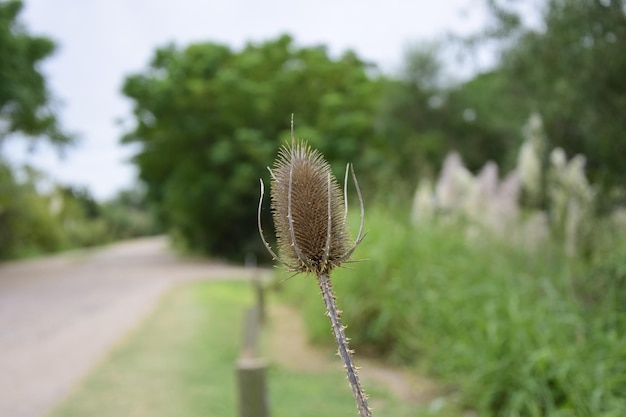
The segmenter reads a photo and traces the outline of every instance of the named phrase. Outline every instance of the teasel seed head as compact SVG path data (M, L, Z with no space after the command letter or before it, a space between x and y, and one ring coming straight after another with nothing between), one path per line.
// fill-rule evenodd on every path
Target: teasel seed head
M327 273L349 259L362 237L364 211L361 193L352 166L347 165L343 199L339 184L331 171L330 166L319 151L313 149L304 141L296 142L293 133L293 114L292 116L292 144L281 148L271 173L271 205L280 256L275 254L263 236L260 220L261 207L264 190L263 182L261 180L261 198L258 211L259 231L265 245L271 255L285 265L290 271L316 274ZM361 224L356 242L351 247L347 221L347 184L348 170L351 171L361 206Z

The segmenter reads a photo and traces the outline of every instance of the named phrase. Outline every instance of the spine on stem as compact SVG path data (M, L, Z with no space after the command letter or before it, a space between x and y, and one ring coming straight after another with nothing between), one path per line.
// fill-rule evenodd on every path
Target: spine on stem
M284 146L280 151L274 166L270 171L272 181L271 204L280 256L276 254L265 239L261 224L261 214L264 191L264 183L260 181L261 189L257 217L259 234L266 248L273 258L286 266L288 270L298 273L309 273L317 276L338 349L338 353L344 364L349 382L361 417L372 417L367 402L367 398L360 384L357 369L353 363L352 356L340 317L330 279L330 271L350 259L355 249L363 238L364 209L362 196L353 167L349 163L346 169L343 200L341 196L341 191L328 163L318 151L312 149L304 142L297 143L294 135L292 114L291 127L292 146ZM353 245L349 245L349 234L347 224L347 186L349 173L351 174L360 204L361 220L358 235Z
M358 368L355 367L352 357L353 351L349 349L348 340L345 334L345 327L341 324L340 312L337 307L334 293L332 289L332 285L329 274L318 274L318 281L330 321L334 337L338 346L338 353L344 363L344 367L356 402L357 408L361 417L371 417L371 411L367 402L367 397L360 383L358 375Z

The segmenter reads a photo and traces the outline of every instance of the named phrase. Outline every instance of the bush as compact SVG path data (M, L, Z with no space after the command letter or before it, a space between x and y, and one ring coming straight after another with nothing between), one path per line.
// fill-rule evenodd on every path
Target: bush
M10 166L0 159L0 259L5 259L30 256L44 252L59 250L64 244L63 230L49 209L49 201L37 194L34 184L28 181L21 182L17 180Z

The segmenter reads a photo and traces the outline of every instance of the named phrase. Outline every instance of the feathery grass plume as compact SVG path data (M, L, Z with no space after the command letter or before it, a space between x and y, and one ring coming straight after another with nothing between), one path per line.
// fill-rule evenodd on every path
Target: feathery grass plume
M261 195L258 208L258 229L264 244L274 259L280 261L291 271L299 273L311 273L316 275L330 321L333 334L338 346L338 355L342 358L359 413L361 417L371 417L366 396L359 381L357 369L352 360L353 351L348 348L348 341L340 317L330 279L330 271L349 259L362 237L364 212L362 197L353 168L349 164L346 170L343 201L341 197L341 191L328 163L319 152L309 147L304 141L296 143L294 135L292 114L291 123L292 145L282 147L271 173L272 180L271 203L279 250L282 258L275 254L264 237L261 225L261 209L264 191L264 186L261 179ZM347 223L347 187L348 171L351 172L361 207L361 223L357 239L350 247Z

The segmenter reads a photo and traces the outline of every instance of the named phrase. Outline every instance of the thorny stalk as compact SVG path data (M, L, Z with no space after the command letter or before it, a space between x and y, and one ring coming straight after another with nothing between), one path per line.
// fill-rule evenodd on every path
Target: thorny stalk
M328 274L321 274L317 277L327 311L326 314L329 317L334 337L338 346L338 354L344 362L344 367L356 402L357 408L361 417L371 417L371 411L367 402L367 397L360 383L358 375L358 369L354 364L352 358L354 351L349 349L348 340L344 331L346 327L342 325L340 315L340 310L338 310L334 293L332 289L332 284Z
M293 114L291 124L292 147L283 147L274 166L270 171L272 179L272 208L278 243L282 259L272 249L265 239L261 225L261 209L264 192L264 186L261 179L261 193L258 209L258 227L263 243L273 258L286 266L288 270L298 273L302 272L316 274L338 349L338 354L341 358L361 417L371 417L371 411L367 403L367 397L359 381L358 370L352 360L353 351L349 349L348 342L340 316L341 311L337 307L330 277L331 270L349 259L362 238L364 213L362 196L352 165L348 165L346 170L343 200L338 184L323 156L303 143L296 144L293 132ZM347 217L347 188L348 170L352 175L360 204L361 222L357 238L350 248L348 242Z

